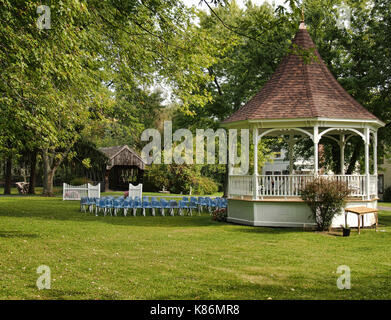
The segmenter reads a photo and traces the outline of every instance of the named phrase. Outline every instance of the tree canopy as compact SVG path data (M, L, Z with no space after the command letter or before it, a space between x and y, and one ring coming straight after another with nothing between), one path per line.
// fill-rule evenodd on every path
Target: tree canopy
M11 159L37 151L44 166L46 194L51 194L54 174L63 161L77 155L80 143L90 142L93 147L127 143L141 149L140 135L143 130L150 127L161 128L162 119L174 118L174 128L218 128L221 121L239 108L268 81L283 57L288 53L290 41L297 30L303 10L308 29L321 55L336 78L352 96L387 124L391 123L390 85L391 73L391 51L389 46L391 30L391 3L386 0L369 0L343 1L350 9L350 24L342 29L338 23L341 0L286 0L289 8L273 7L268 3L258 6L249 1L242 8L234 1L208 1L204 10L186 6L182 0L82 0L45 1L50 10L51 29L38 29L37 20L44 13L36 11L40 4L32 0L0 0L0 131L0 152L10 165ZM349 173L362 156L362 142L357 138L347 147ZM379 155L386 156L390 148L390 124L379 131ZM328 165L338 168L339 158L330 146ZM222 168L205 169L201 172L222 177ZM305 145L296 151L303 155L309 150ZM166 88L171 98L169 107L167 96Z

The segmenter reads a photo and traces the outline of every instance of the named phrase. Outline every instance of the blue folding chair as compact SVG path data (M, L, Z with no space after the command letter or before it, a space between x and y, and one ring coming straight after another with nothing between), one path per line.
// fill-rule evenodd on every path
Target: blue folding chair
M205 209L207 209L209 205L209 203L206 197L200 197L198 202L201 210L202 212Z
M188 207L190 215L192 215L192 209L196 209L199 208L197 202L191 199L189 203L188 202ZM200 215L200 211L198 210L199 215Z
M95 197L88 197L87 200L87 205L89 209L90 212L93 212L94 208L94 206L96 203Z
M162 216L164 216L165 215L164 210L164 209L168 209L169 207L169 203L168 201L164 199L160 199L161 211Z
M178 204L176 200L170 200L169 205L170 211L170 215L173 216L174 216L175 209L178 209Z
M123 200L116 198L113 202L113 207L114 215L117 216L117 212L121 210L122 208L123 210Z
M184 200L180 200L178 204L179 211L179 215L183 216L181 215L183 215L183 211L182 211L183 209L186 210L188 209L188 202Z
M189 199L186 195L184 198L183 196L181 200L187 202L189 202Z
M189 207L190 209L190 204L192 204L192 208L191 208L192 210L195 203L196 205L197 210L198 208L198 212L200 215L200 208L199 201L197 197L190 197L190 202Z
M133 200L130 198L126 198L125 200L124 198L123 206L124 212L124 216L127 216L127 212L128 210L133 208Z
M94 215L98 216L98 213L102 210L103 210L105 204L106 198L103 197L103 198L98 199L97 204L96 202L96 206L95 210L96 209L95 213L97 213Z
M216 208L218 209L221 208L221 198L220 197L216 197L214 200Z
M143 207L142 208L142 203L139 197L135 197L133 203L133 216L136 216L137 214L137 209L142 209Z
M103 207L104 211L104 216L106 216L108 210L110 213L110 215L112 215L113 201L113 199L109 197L105 199Z
M227 208L227 204L228 204L227 198L221 198L221 208Z
M99 204L101 199L99 198L95 198L95 216L99 216L98 215Z
M143 197L142 206L142 212L143 216L146 216L146 212L145 212L146 210L144 209L150 209L150 210L152 209L151 202L150 202L148 197Z
M84 212L86 212L86 208L88 201L88 197L81 197L80 202L80 211L84 210Z
M208 197L207 196L208 206L209 212L211 213L213 209L215 209L217 206L216 201Z
M155 216L155 209L157 209L161 208L161 204L160 203L157 199L156 197L152 197L151 200L152 215Z

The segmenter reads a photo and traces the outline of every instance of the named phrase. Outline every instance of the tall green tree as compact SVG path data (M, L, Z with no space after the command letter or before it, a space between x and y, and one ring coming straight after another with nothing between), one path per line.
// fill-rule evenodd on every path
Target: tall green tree
M81 135L87 135L96 122L102 119L112 104L113 92L121 83L133 84L134 89L144 85L152 85L155 78L172 84L173 90L184 104L192 103L202 104L210 99L204 92L197 94L189 94L189 88L195 88L207 78L201 68L214 58L208 54L208 43L203 41L205 35L192 32L193 9L189 9L180 1L137 1L113 0L81 2L77 0L46 1L51 11L51 29L37 29L37 8L39 4L35 1L18 1L0 0L0 61L2 69L0 88L0 129L4 133L0 138L1 151L9 158L22 149L41 150L44 167L44 193L51 195L53 190L53 178L57 169Z

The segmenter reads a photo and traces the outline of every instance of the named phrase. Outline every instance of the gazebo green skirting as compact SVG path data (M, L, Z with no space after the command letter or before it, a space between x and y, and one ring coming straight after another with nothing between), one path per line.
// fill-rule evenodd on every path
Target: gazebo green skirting
M302 22L292 44L292 48L296 46L305 50L312 50L317 57L308 62L292 51L283 60L270 80L254 97L222 123L223 127L240 129L245 128L252 130L254 149L257 150L260 140L267 136L276 136L285 138L289 146L290 163L293 164L292 149L298 139L309 137L314 144L313 169L311 174L301 175L294 174L292 164L288 175L258 175L258 153L254 151L254 171L252 175L234 175L230 169L229 180L228 220L237 223L258 226L303 227L315 227L309 207L301 200L299 191L309 181L319 176L346 182L353 191L346 206L362 206L377 208L377 132L384 124L349 95L335 79L321 58L303 22ZM339 174L325 175L319 171L319 142L322 137L338 142L341 152L341 167ZM344 148L352 136L360 136L365 144L365 175L356 174L350 175L345 174ZM375 223L374 215L367 215L364 222L366 227ZM333 226L338 227L345 222L341 214L334 219ZM350 226L357 226L357 218L353 216L347 218ZM370 148L371 144L373 148L373 165L370 167Z

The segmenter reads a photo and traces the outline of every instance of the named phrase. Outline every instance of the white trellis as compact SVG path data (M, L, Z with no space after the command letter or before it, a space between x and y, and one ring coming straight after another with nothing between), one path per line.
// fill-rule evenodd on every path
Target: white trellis
M136 196L140 198L141 200L142 196L142 184L135 185L135 186L130 183L129 184L129 192L128 197L132 199L134 199Z
M63 184L63 200L80 200L82 196L83 197L91 197L100 198L100 182L96 185L86 184L78 186L74 186L64 183Z

